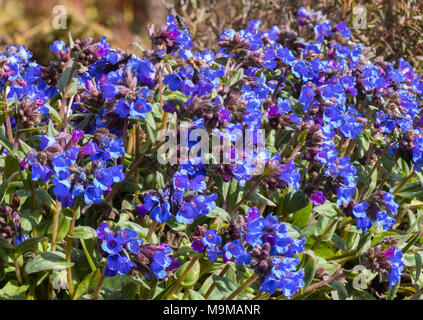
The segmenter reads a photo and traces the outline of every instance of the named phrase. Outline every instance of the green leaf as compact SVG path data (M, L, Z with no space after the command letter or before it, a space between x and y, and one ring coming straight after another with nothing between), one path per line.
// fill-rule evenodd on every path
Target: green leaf
M181 283L183 287L190 287L194 285L197 281L199 279L200 271L200 264L198 260L197 260L188 272L185 277ZM191 260L186 262L179 268L177 270L175 273L175 277L178 279L186 269L187 267L191 262Z
M395 286L388 290L388 294L387 295L386 300L393 300L395 297L399 287L400 283L399 281Z
M10 184L16 176L20 174L19 170L18 172L16 172L12 173L10 177L4 180L2 184L0 186L0 203L2 203L5 195Z
M50 117L57 123L60 125L62 124L62 119L61 119L59 114L54 108L49 105L51 104L46 104L44 105L48 108ZM50 120L49 126L51 122L52 123Z
M99 279L99 272L100 271L96 270L87 275L81 282L76 290L74 295L73 300L77 300L83 295L88 292L90 288L95 287Z
M10 250L14 249L13 245L8 242L5 238L1 237L0 238L0 248L4 248L8 250Z
M229 213L223 209L219 207L215 207L213 211L212 211L207 214L207 217L214 218L216 218L218 215L221 219L222 218L223 221L228 222L231 220L231 217Z
M284 216L290 213L293 213L302 209L306 207L310 204L310 200L306 194L305 194L301 191L294 191L292 187L290 187L290 191L287 193L283 199L283 214Z
M195 252L190 245L183 245L176 251L174 255L175 257L184 256L191 256L196 253Z
M348 296L348 292L344 286L338 281L334 281L329 284L329 285L338 292L338 296L343 298L341 299L345 300Z
M116 277L109 277L105 279L102 289L104 292L103 296L105 300L132 300L135 298L137 285L134 281L125 277L114 276Z
M220 277L214 274L213 274L212 278L217 290L226 297L236 290L239 286L233 281L227 277Z
M364 157L367 152L369 148L370 144L368 137L365 135L361 135L358 140L358 158L360 159Z
M419 197L423 196L423 187L421 182L419 181L412 181L414 182L409 182L404 185L396 194L396 195L404 198L408 198Z
M276 204L259 193L258 192L254 192L249 196L249 200L250 200L255 203L260 204L265 204L268 206L276 206Z
M69 98L76 94L77 90L78 82L78 73L76 69L76 67L72 74L71 75L72 67L73 66L68 66L63 72L59 79L58 84L58 89L62 96L65 94L66 88L68 85L68 89L65 98Z
M414 253L415 258L416 272L415 282L417 282L419 279L421 274L422 266L422 260L421 255L417 252Z
M189 300L205 300L205 299L201 294L194 290L190 289L188 289L189 296Z
M306 259L304 267L304 278L305 288L308 287L311 283L313 279L317 269L317 264L315 260L313 252L312 254L308 253L304 255L304 259Z
M72 238L87 239L92 239L96 237L96 231L92 228L88 226L82 226L82 225L74 228L73 234L68 236Z
M19 161L17 160L15 151L14 153L10 153L4 158L5 160L4 176L6 179L10 177L13 173L21 171L20 170Z
M295 212L294 212L291 223L299 228L304 228L302 227L306 226L311 214L312 209L312 205L310 199L309 202L307 206Z
M324 204L314 207L313 210L318 213L324 215L328 217L332 217L337 216L339 211L339 207L335 204L330 202L325 202Z
M11 300L24 300L25 298L25 294L29 287L29 284L21 285L15 280L10 280L2 289L3 294L1 296L2 299Z
M409 174L409 167L405 160L404 159L400 157L397 161L400 169L400 172L403 177L404 178L408 176Z
M333 248L329 242L322 242L314 249L314 253L319 257L326 259L333 257L335 254L335 252Z
M48 207L52 207L55 206L55 202L51 196L43 189L37 188L35 191L35 198L39 200L42 204Z
M1 126L1 131L3 131L3 132L0 133L0 145L4 146L8 152L12 152L13 150L13 145L5 135L4 133L4 128L5 127Z
M230 78L227 84L228 87L231 87L233 85L242 78L244 74L244 70L243 69L239 69L233 73Z
M74 263L65 261L65 254L61 252L44 252L34 257L34 259L28 262L25 267L25 272L28 274L55 269L63 269L69 267L73 267Z
M36 244L40 242L49 239L46 237L37 237L35 238L30 238L22 242L17 248L14 254L15 258L19 257L19 256L24 254L28 252L33 252Z
M354 297L358 298L358 300L376 300L376 298L372 295L366 291L365 290L357 289L353 289L353 293Z
M59 223L57 229L56 243L58 243L62 241L68 233L72 218L67 216L63 215L63 210L62 210L59 217Z
M342 250L347 251L349 250L348 246L344 239L339 236L335 233L332 236L331 240L336 246Z

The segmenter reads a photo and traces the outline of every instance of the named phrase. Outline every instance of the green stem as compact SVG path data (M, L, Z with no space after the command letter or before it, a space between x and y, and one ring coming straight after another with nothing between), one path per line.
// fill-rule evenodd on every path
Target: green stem
M96 287L94 293L92 297L92 300L97 300L101 290L101 288L105 279L105 275L104 274L105 268L104 268L101 274Z
M224 72L224 77L228 72L231 60L233 55L233 51L231 51L226 64Z
M234 298L256 280L259 277L255 274L254 274L249 278L238 288L231 294L224 300L231 300Z
M230 215L233 215L238 209L249 197L255 190L261 181L262 178L260 176L255 182L246 193L240 201L236 204L232 210L231 209Z
M22 285L23 283L20 270L18 261L15 257L13 260L15 268L16 277L17 279L19 284Z
M214 289L215 287L215 283L213 280L213 282L206 293L204 297L207 300L210 295ZM230 266L229 262L228 264L225 265L225 266L219 274L218 276L221 277L223 277L228 270L229 270Z
M338 269L334 274L326 280L321 281L310 286L301 294L299 291L290 298L293 299L308 292L314 291L315 290L334 281L341 279L347 276L347 274L342 270L344 269Z
M77 214L77 210L75 209L73 213L72 220L69 229L66 241L66 262L71 262L71 252L73 240L74 239L70 237L73 233ZM70 298L72 299L74 294L73 282L72 277L72 268L68 266L67 271L67 279L69 291Z
M152 235L158 224L158 222L153 220L151 224L150 223L150 227L148 233L146 237L146 242L148 243L150 240Z
M120 188L126 181L135 171L141 165L144 160L146 156L145 156L148 152L152 151L156 151L159 147L165 143L165 141L161 141L153 150L151 150L151 147L146 150L137 160L127 172L126 172L124 180L114 185L110 194L106 197L105 202L110 204L113 199L114 196Z
M12 129L10 118L8 105L7 104L7 100L6 87L5 85L4 92L5 111L5 113L6 127L9 141L13 144L14 144L14 141Z
M58 227L58 222L60 207L60 203L56 198L56 205L55 210L53 214L53 219L52 234L52 238L51 251L56 251L56 242Z
M339 220L334 219L325 231L320 236L316 242L314 244L311 249L311 250L315 250L319 244L320 244L323 239L330 231L335 225L338 221Z
M60 111L59 115L62 120L63 118L64 123L63 127L63 131L66 131L67 123L67 109L66 98L69 88L71 80L72 80L73 74L76 68L76 64L77 63L73 62L72 65L67 81L66 85L61 102Z
M402 180L400 184L394 189L393 194L395 194L400 191L403 186L414 176L415 172L412 167L411 173L410 171L409 175L406 178Z
M169 300L172 296L172 295L176 294L180 291L182 282L185 278L190 270L198 260L199 259L199 255L195 255L184 271L177 280L172 288L167 295L167 299Z
M90 254L87 249L85 243L83 239L80 239L81 244L86 257L92 271L93 272L97 270L97 269L92 259Z

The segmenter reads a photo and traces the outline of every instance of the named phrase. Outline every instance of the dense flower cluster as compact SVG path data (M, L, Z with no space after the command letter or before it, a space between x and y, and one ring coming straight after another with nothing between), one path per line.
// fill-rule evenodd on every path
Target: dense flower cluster
M1 149L4 155L15 155L21 138L25 155L19 158L22 176L28 172L29 192L19 192L24 198L41 188L56 201L55 210L61 206L82 214L96 230L97 248L106 261L104 277L128 274L142 276L169 295L180 286L192 287L180 280L170 289L158 280L172 280L174 270L190 260L193 269L197 258L203 272L206 264L237 266L258 282L260 291L273 295L279 290L287 298L294 297L315 279L322 279L310 265L326 259L341 269L347 267L338 260L345 258L366 266L371 272L385 274L391 288L400 282L405 269L401 247L394 245L383 251L381 243L386 232L396 228L403 233L412 231L418 223L414 215L405 225L401 220L406 212L401 200L420 196L420 182L409 180L420 174L423 163L423 123L420 110L423 91L423 80L404 59L391 63L366 57L366 47L353 41L350 29L342 21L335 25L302 7L297 15L307 37L289 36L277 26L260 31L260 21L250 21L246 30L223 30L218 41L219 51L195 52L188 29L171 15L160 28L148 27L152 47L139 56L111 48L105 37L95 44L92 39L72 41L69 45L57 40L50 46L57 59L44 68L31 60L31 53L24 47L10 47L0 55L0 88L13 111L5 120L5 137L15 134L16 142ZM177 139L201 129L208 133L210 140L230 142L228 146L214 146L218 154L229 161L200 162L210 156L202 151L186 160L181 154L195 150L195 141L176 146L176 163L159 164L154 157L159 147L158 131L174 126L177 121L188 121L187 133L176 127ZM2 206L0 212L3 237L21 243L31 234L20 230L18 209ZM25 210L45 209L43 204L27 201ZM31 139L25 134L33 130L40 133ZM183 248L194 255L191 260L184 255ZM245 145L249 130L256 132ZM402 171L392 175L397 164ZM54 215L52 229L58 226Z

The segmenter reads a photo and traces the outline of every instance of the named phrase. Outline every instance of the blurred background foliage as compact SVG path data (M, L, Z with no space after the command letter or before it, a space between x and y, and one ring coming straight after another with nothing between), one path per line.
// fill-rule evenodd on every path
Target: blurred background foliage
M280 29L302 34L294 17L299 7L304 6L314 11L320 11L334 22L343 21L351 26L354 5L365 5L367 12L367 27L363 29L353 29L353 36L372 48L375 54L391 61L402 57L408 60L419 71L423 71L423 0L373 0L369 1L349 0L325 0L321 1L309 0L175 0L53 0L32 1L27 0L0 0L0 49L12 44L25 45L33 52L37 61L45 65L53 56L48 47L56 39L67 41L69 30L74 38L93 37L96 41L104 34L114 46L130 51L137 50L129 45L133 42L138 42L145 48L149 47L146 29L148 22L158 26L162 24L169 13L178 13L183 19L194 38L196 48L200 50L216 48L217 39L222 29L236 29L245 28L249 20L262 20L262 28L278 25ZM53 29L52 24L54 17L53 8L57 5L65 5L67 13L67 29Z

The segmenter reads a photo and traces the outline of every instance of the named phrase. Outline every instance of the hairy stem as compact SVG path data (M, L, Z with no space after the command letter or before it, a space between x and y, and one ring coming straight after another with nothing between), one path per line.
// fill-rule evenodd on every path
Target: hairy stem
M77 210L74 210L67 237L66 242L66 260L67 262L71 262L71 252L73 240L74 239L70 237L73 233L77 214ZM72 268L68 266L67 271L67 279L70 297L73 298L74 292L72 276Z
M96 287L94 293L92 297L92 300L97 300L101 290L103 283L105 279L105 275L104 274L105 270L104 268L101 274Z
M169 292L167 295L167 299L171 299L170 298L173 294L177 294L180 291L182 282L185 278L190 270L198 260L199 259L199 255L195 255L184 271L177 280L173 287Z
M231 294L224 300L231 300L234 298L256 280L259 277L255 274L254 274L249 278L238 288Z
M56 198L56 207L53 216L52 238L51 251L56 251L56 242L58 227L58 222L60 207L60 203Z
M210 295L214 289L215 287L215 282L213 282L206 293L204 297L207 300ZM223 277L229 269L230 268L230 264L226 264L224 268L221 271L218 276L221 277Z

